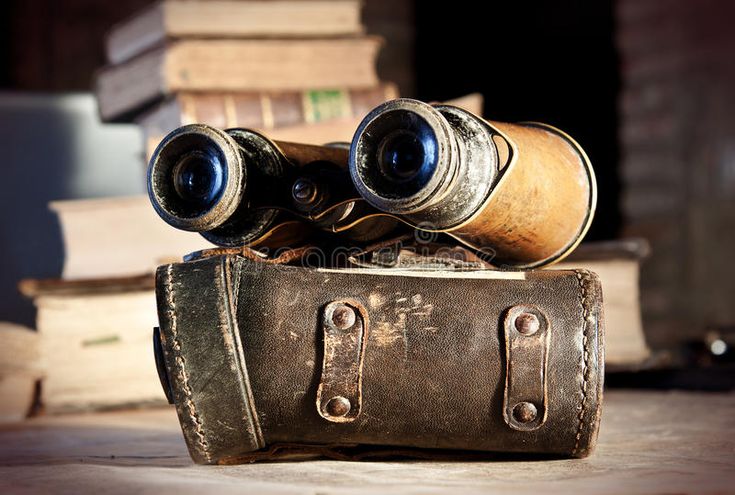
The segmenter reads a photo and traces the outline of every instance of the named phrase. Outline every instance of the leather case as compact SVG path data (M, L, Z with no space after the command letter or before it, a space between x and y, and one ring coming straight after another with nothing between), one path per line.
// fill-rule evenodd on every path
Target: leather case
M176 408L191 456L198 464L233 463L274 457L283 452L326 455L338 458L363 458L366 452L404 452L408 448L551 454L576 457L588 456L595 443L600 420L603 378L603 324L601 290L598 276L585 270L561 271L500 272L491 270L315 269L260 263L230 253L159 267L156 281L160 326L154 339L162 382ZM428 450L409 450L420 457Z

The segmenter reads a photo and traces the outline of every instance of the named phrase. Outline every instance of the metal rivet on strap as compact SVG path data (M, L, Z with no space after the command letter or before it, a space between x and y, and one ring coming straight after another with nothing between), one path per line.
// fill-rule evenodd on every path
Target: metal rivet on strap
M332 322L335 326L337 328L341 330L345 330L352 327L355 323L356 319L355 311L347 305L342 304L334 308L332 315Z
M548 413L547 381L548 377L548 358L552 330L550 320L541 308L530 304L520 304L508 308L503 321L505 346L506 368L503 414L505 421L510 428L520 431L532 431L539 428L545 423Z
M342 417L348 414L351 408L351 403L347 398L340 396L335 396L328 401L325 407L327 413L331 416L338 417Z
M321 377L317 391L316 407L320 416L328 421L336 423L347 423L355 420L360 414L362 406L362 365L364 353L367 319L367 312L360 302L350 299L330 301L322 310L321 326L324 347Z
M529 402L520 402L514 406L513 411L513 416L518 422L523 424L531 422L535 420L537 416L538 412L536 407L533 403Z
M540 324L537 316L531 313L525 312L520 314L515 318L514 325L517 331L523 335L529 336L534 334L540 329Z

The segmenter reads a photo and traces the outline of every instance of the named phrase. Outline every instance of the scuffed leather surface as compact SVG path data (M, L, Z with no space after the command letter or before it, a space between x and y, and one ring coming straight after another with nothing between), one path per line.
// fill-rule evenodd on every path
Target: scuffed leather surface
M193 459L199 463L212 463L221 458L264 447L262 435L256 418L237 326L233 321L234 309L231 286L233 275L228 264L214 263L201 270L195 263L161 266L156 273L157 297L165 362L176 408L189 451Z
M192 457L199 463L232 462L247 453L274 444L351 444L552 454L582 457L590 453L597 436L602 398L603 343L601 290L597 276L587 271L544 271L516 274L520 279L507 279L507 274L463 272L435 276L430 272L405 276L384 274L383 270L311 270L288 266L259 264L231 254L160 267L157 283L161 329L178 412ZM505 311L517 304L533 304L546 314L552 328L548 358L548 417L541 427L532 431L513 431L502 418L506 364L502 325ZM329 301L346 298L357 300L366 307L369 318L363 365L361 415L351 423L332 423L319 416L316 405L323 351L319 314ZM179 351L172 341L171 316L176 314ZM191 393L185 393L181 370L180 354ZM233 347L225 336L239 334L239 342ZM247 411L257 411L257 421L247 421ZM171 292L177 307L171 306Z

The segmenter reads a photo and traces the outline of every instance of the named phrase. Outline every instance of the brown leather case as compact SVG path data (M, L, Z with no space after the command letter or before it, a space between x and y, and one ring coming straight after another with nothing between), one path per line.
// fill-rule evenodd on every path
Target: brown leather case
M176 407L192 459L204 464L252 461L283 451L350 457L343 452L362 446L551 454L584 458L594 447L600 420L603 377L603 324L600 282L595 274L584 270L519 272L383 269L314 269L258 263L236 255L222 255L159 267L156 284L160 321L159 368L164 386Z

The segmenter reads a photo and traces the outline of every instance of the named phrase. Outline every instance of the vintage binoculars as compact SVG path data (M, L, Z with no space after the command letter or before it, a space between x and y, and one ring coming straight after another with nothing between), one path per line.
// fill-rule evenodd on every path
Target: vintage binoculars
M256 132L240 129L221 131L198 123L175 130L162 141L151 160L148 176L149 195L158 214L176 228L199 232L210 241L221 246L285 246L304 238L309 230L319 229L339 233L355 242L371 242L389 234L399 226L446 234L487 257L496 267L517 269L538 267L560 260L575 248L589 228L596 204L596 185L592 167L582 148L568 135L548 125L535 123L509 124L486 121L462 109L444 105L434 106L411 99L397 99L378 106L360 124L348 150L347 145L317 146L271 141Z

